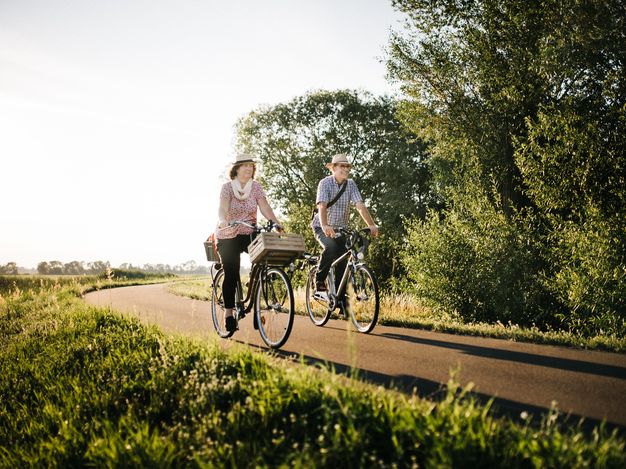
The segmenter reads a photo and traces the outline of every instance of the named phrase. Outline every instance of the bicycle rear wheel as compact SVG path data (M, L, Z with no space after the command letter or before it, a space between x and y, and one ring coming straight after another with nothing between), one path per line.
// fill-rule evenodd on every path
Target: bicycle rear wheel
M377 322L379 311L379 294L377 282L375 277L371 270L365 265L360 265L350 277L347 287L346 297L348 301L347 308L353 324L359 332L366 333L370 332L375 326Z
M275 349L281 347L289 337L293 324L295 311L293 290L289 278L281 268L269 268L259 283L255 297L255 314L261 337L268 347Z
M314 296L316 289L316 279L317 267L313 267L309 272L307 280L305 292L306 298L306 306L308 314L312 322L317 326L323 326L327 323L331 316L332 311L329 308L327 302L320 299L316 299Z
M223 297L223 289L224 273L221 269L216 275L214 279L211 298L211 308L213 325L218 335L223 338L231 337L234 333L234 331L227 331L225 324L225 311Z

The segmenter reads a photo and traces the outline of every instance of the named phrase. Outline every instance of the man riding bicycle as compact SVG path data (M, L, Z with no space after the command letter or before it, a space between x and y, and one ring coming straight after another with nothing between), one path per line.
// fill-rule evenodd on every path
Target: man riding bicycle
M317 192L316 203L318 211L312 219L311 226L318 241L323 248L316 276L316 288L315 297L327 300L327 287L325 282L332 263L346 252L345 239L337 238L336 229L348 227L350 203L354 204L363 220L371 231L372 236L378 236L378 229L364 203L358 188L354 180L348 178L351 166L346 154L338 154L333 156L332 161L324 165L333 173L319 181ZM345 268L347 259L337 266L340 271ZM335 280L337 288L342 278L338 275ZM339 300L345 305L345 292Z

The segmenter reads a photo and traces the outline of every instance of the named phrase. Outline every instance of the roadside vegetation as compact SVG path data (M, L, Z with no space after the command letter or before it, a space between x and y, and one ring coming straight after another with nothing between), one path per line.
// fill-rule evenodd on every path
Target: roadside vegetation
M418 321L423 326L542 339L600 348L623 349L618 343L626 336L626 43L624 1L560 0L476 0L465 2L392 0L392 5L406 20L391 33L386 56L388 77L400 90L393 98L355 90L314 90L285 102L259 106L240 119L236 127L236 149L259 156L263 164L260 176L272 201L286 217L288 230L304 234L309 251L316 248L309 225L318 181L329 174L323 166L334 153L348 153L354 166L350 173L381 229L368 258L386 293L401 291L400 302L416 296L432 309L424 319L411 304L411 314L401 313L400 322Z
M542 344L558 345L595 350L602 350L626 353L626 337L609 333L590 336L578 333L574 330L569 331L559 330L541 330L537 327L516 325L512 323L465 322L459 314L453 314L426 305L425 301L413 295L404 293L384 293L381 299L379 324L383 325L425 329L440 332L497 338ZM167 287L171 293L203 301L210 301L210 291L211 279L206 277L179 281ZM303 287L294 290L295 298L296 314L307 315Z
M489 408L480 405L452 383L447 396L437 403L365 384L327 371L287 363L270 355L235 346L225 351L216 344L168 336L133 319L102 308L90 307L78 299L82 293L97 286L97 278L0 278L0 467L63 466L221 467L225 466L386 467L453 467L625 467L624 438L599 427L586 434L578 427L561 428L554 411L541 422L522 425L493 417Z

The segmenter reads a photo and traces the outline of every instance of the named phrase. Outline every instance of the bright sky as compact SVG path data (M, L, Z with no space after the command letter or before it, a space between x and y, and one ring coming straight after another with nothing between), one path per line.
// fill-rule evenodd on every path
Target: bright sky
M164 263L174 265L191 260L206 265L202 243L214 227L217 217L218 188L233 154L235 120L261 105L283 102L314 89L361 88L379 95L393 91L385 79L384 50L392 27L397 29L400 15L392 10L389 0L221 0L63 0L0 0L0 265L12 261L23 267L36 267L39 261L110 261L114 267L127 261L135 265Z

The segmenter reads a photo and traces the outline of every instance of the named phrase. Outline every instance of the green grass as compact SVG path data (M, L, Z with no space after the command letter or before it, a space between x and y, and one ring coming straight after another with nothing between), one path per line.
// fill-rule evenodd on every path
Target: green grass
M177 295L199 300L210 301L210 291L211 277L199 277L187 280L186 280L171 284L168 287L168 291Z
M489 407L480 406L451 383L446 399L436 403L370 385L323 370L288 364L283 360L236 346L224 351L217 344L164 335L159 330L105 309L88 306L79 299L80 293L93 286L85 278L40 284L35 278L30 285L0 281L0 467L46 466L167 467L524 467L625 467L624 439L599 427L589 435L578 428L561 429L553 412L539 426L521 425L491 416Z
M514 324L466 323L457 315L433 309L424 305L419 299L407 294L397 294L395 295L384 295L381 299L379 323L383 325L425 329L440 332L487 337L542 344L558 345L581 348L592 350L603 350L622 353L626 352L626 337L614 335L604 335L589 337L574 332L557 330L543 331L538 328L521 327ZM182 281L169 287L170 292L176 294L200 300L210 300L210 278L198 278L191 281ZM295 289L296 313L306 315L304 295L303 288Z

